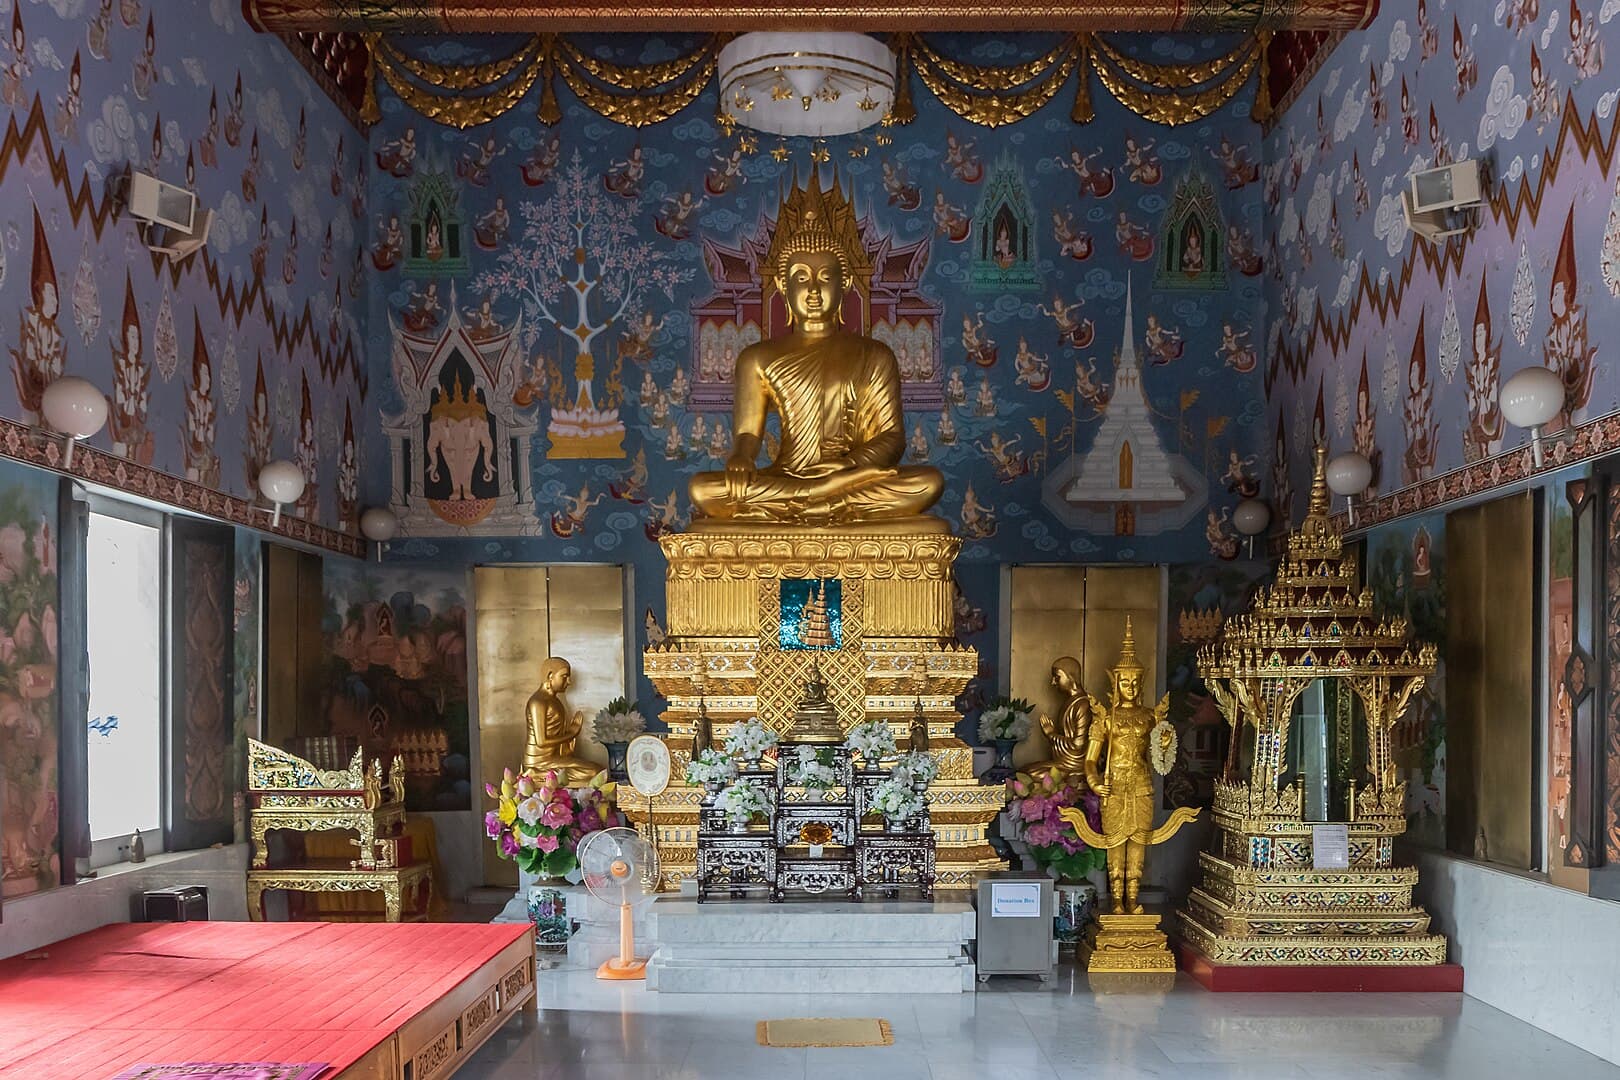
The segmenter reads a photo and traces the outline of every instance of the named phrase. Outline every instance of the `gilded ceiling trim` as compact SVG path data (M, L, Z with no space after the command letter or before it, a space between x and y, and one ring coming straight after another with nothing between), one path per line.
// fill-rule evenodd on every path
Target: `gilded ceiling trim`
M713 4L698 0L640 0L638 4L572 3L559 0L308 0L242 0L244 17L259 31L318 32L351 31L433 33L506 32L561 33L632 30L640 32L737 32L761 30L945 31L1164 31L1345 30L1367 27L1376 15L1380 0L1072 0L1041 3L958 2L939 0L873 4L868 0L821 0L815 3L791 3L786 0L737 0Z

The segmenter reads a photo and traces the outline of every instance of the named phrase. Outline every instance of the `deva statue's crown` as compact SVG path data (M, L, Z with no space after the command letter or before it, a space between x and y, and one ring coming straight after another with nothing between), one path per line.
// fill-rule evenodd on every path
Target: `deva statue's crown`
M791 234L784 244L779 255L776 270L777 276L785 278L793 257L800 254L825 252L833 254L838 260L841 271L847 275L849 268L843 251L837 239L821 218L816 209L806 210L799 226Z
M1121 654L1118 661L1111 670L1111 675L1115 678L1124 673L1134 674L1139 678L1144 675L1145 671L1136 654L1134 634L1131 615L1127 615L1123 639L1121 645Z

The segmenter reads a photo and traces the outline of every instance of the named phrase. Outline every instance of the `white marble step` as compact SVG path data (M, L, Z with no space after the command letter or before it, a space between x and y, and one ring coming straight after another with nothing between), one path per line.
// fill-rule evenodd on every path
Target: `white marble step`
M957 993L973 991L975 970L968 948L975 936L975 913L970 905L957 901L868 903L798 902L776 905L757 902L694 902L671 897L658 899L650 912L651 934L658 944L648 969L648 988L659 992L690 993L740 992L745 993Z

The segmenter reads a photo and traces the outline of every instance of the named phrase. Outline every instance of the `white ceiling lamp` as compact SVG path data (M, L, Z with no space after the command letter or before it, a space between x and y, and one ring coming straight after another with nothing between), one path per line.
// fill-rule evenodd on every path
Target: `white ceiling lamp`
M265 499L273 504L272 528L279 526L282 506L296 502L305 489L306 479L296 464L285 460L276 460L268 463L261 468L257 481L258 488Z
M1269 506L1263 501L1257 498L1247 498L1240 502L1233 511L1232 522L1237 531L1246 537L1247 545L1247 557L1252 559L1253 538L1266 530L1270 523L1271 513Z
M722 48L718 59L719 113L748 128L784 136L829 137L852 134L880 122L890 111L896 91L895 57L886 45L871 36L851 32L757 32L740 35Z
M1558 373L1546 367L1532 366L1518 371L1502 385L1499 394L1499 401L1502 414L1511 424L1531 429L1534 460L1536 468L1543 466L1543 452L1541 440L1541 428L1559 414L1565 404L1565 389Z
M395 513L384 507L370 507L360 514L359 524L362 534L368 539L377 544L377 561L381 561L383 553L389 542L397 533L399 520Z
M108 412L107 398L89 380L76 376L61 376L44 389L41 405L41 414L52 429L66 436L66 441L62 467L64 471L70 470L75 442L98 433L106 423Z
M1351 451L1338 455L1327 463L1325 480L1331 491L1347 498L1348 520L1351 526L1355 525L1354 498L1365 491L1371 483L1373 472L1371 463L1367 457L1355 451Z

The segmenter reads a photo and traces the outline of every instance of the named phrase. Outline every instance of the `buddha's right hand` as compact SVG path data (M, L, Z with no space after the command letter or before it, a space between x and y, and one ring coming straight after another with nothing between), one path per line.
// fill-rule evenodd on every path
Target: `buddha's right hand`
M726 463L725 472L727 491L730 500L735 503L742 502L748 487L755 475L755 465L752 459L740 453L733 453Z

